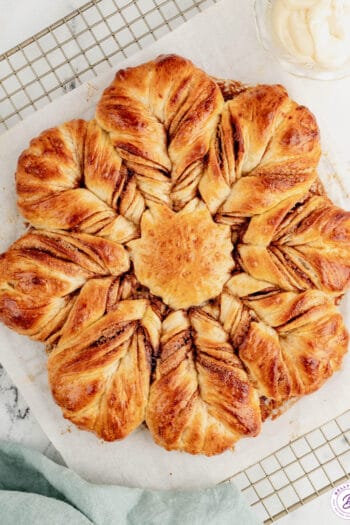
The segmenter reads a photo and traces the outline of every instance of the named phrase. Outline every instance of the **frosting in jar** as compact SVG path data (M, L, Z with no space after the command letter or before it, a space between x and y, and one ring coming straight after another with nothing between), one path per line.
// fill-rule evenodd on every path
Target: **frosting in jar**
M316 65L326 69L340 69L350 61L350 0L274 0L272 4L272 26L276 37L285 50L299 62Z

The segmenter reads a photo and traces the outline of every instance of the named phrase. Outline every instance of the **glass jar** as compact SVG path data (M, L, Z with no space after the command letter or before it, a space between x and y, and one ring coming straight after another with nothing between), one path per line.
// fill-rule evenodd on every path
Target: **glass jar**
M349 47L349 59L345 64L338 68L333 68L321 66L314 60L298 56L288 51L279 40L276 34L275 25L273 18L273 9L275 0L255 0L255 18L256 26L259 38L264 48L277 59L286 70L295 75L313 79L326 80L332 80L347 77L350 73L350 44ZM350 33L350 24L348 29Z

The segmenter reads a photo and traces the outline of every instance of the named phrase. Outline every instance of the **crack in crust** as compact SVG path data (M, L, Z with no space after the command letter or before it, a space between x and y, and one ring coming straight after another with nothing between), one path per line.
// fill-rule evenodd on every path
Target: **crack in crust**
M349 339L336 307L350 282L350 214L332 205L317 176L320 147L318 127L311 111L291 100L283 86L244 86L238 82L210 78L186 59L171 54L118 73L110 86L104 91L92 121L75 120L45 131L33 140L17 161L16 186L20 211L33 228L0 256L0 319L11 328L47 345L49 378L53 395L67 419L107 440L122 439L145 421L156 442L166 448L213 455L232 447L239 438L256 435L266 417L316 389L340 367ZM149 232L156 243L145 243L145 223L150 222Z

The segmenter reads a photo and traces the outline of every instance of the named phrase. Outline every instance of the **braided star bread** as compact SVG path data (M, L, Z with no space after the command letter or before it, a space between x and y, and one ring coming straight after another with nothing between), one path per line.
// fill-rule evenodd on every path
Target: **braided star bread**
M11 328L47 345L49 378L53 395L67 419L109 441L123 438L145 421L156 442L166 448L213 455L232 447L240 437L258 435L263 420L285 404L317 389L340 367L349 339L336 305L350 282L350 214L334 206L325 194L317 176L320 147L318 126L308 109L291 100L283 86L244 87L238 83L215 81L184 58L171 55L119 72L103 94L92 122L76 120L41 133L20 156L16 177L19 210L31 225L29 232L13 244L0 259L0 319Z

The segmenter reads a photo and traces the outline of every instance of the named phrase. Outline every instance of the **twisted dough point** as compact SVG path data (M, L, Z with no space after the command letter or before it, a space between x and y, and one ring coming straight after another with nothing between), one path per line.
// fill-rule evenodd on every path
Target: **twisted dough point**
M295 211L289 213L294 204L294 199L284 201L269 212L252 219L246 232L243 237L244 244L238 246L242 267L251 275L257 279L265 280L285 290L304 290L313 287L336 296L342 294L349 285L350 279L350 213L335 206L327 198L316 196L311 198Z
M144 201L136 186L136 179L129 177L121 159L115 151L108 138L98 127L94 121L88 123L81 120L75 120L45 131L38 137L32 140L28 149L23 152L19 159L16 175L16 186L18 197L18 206L23 216L34 226L38 228L72 230L99 235L122 242L135 238L137 231L133 223L138 223L144 209Z
M15 242L6 253L0 256L0 319L9 327L36 340L50 342L56 339L75 300L75 293L88 279L102 275L120 275L129 269L129 258L125 249L120 245L112 241L84 234L68 234L44 231L32 231Z
M211 142L207 165L199 186L200 193L212 213L218 212L218 219L229 221L233 217L250 217L261 213L273 207L285 198L306 193L317 175L316 169L320 156L319 132L315 119L308 109L293 102L282 86L272 86L261 85L247 89L225 104L217 131Z
M263 419L268 415L267 407L276 408L290 399L311 393L319 388L341 365L342 359L347 350L348 336L342 318L331 297L321 291L311 290L302 293L284 292L274 289L266 282L256 280L245 273L235 275L227 284L221 299L220 319L238 348L238 354L245 366L251 381L257 389L265 407L262 405ZM244 333L243 337L237 339L238 335Z
M204 158L208 151L211 138L215 131L224 102L221 92L217 84L188 60L174 55L168 55L134 68L119 71L111 85L105 90L97 108L96 119L99 125L109 133L112 143L122 158L133 163L133 168L143 177L153 178L154 169L171 177L172 186L171 197L176 209L181 208L195 196L198 183L202 174Z
M159 343L160 319L145 300L123 300L117 303L111 302L110 297L114 295L115 280L110 277L103 279L92 279L83 288L69 315L58 344L49 356L48 363L49 378L54 398L61 407L63 415L81 428L92 431L105 440L110 441L123 438L140 425L144 419L150 383L151 355L156 352Z
M151 386L149 402L147 407L146 422L156 442L168 450L182 450L193 454L202 453L208 455L218 454L232 447L237 440L244 436L256 436L260 430L260 416L259 399L256 391L251 385L240 361L236 356L227 340L227 335L219 323L201 309L193 309L188 318L182 310L170 314L163 323L161 356L157 366L155 382Z

